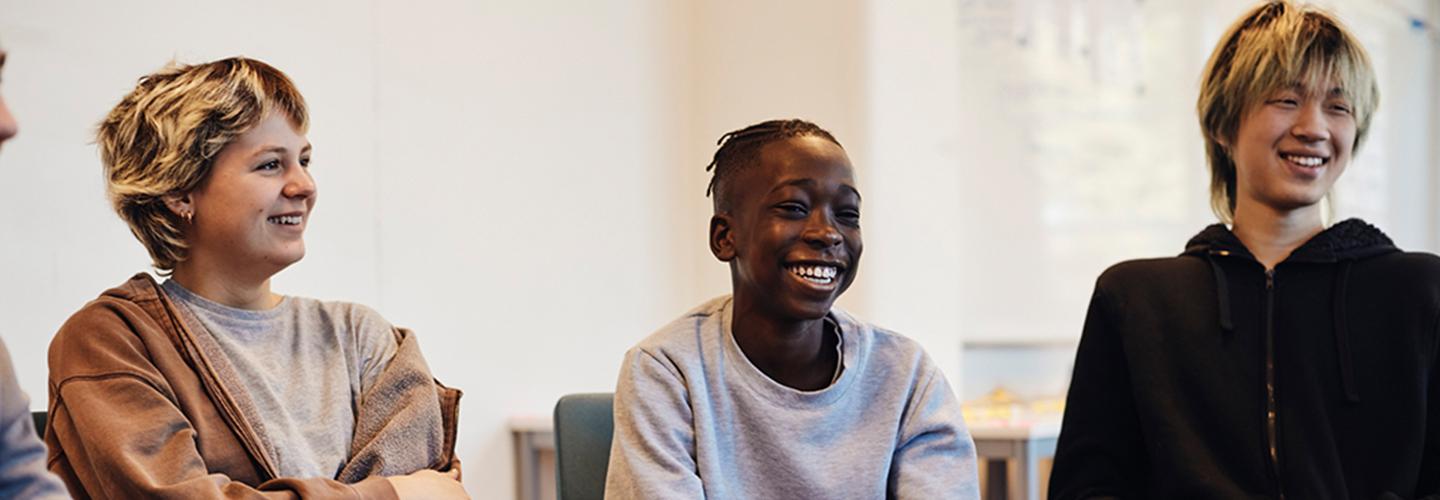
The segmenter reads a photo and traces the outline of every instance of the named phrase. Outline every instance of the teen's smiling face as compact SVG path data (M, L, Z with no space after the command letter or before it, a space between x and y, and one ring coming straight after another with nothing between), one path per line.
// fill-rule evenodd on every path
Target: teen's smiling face
M190 247L190 259L272 274L301 259L305 252L303 233L316 200L316 186L308 170L312 147L283 113L271 111L259 124L224 147L217 155L206 180L197 189L170 206L181 213L191 209L194 220L185 233Z
M1279 210L1291 210L1314 206L1327 194L1350 161L1357 128L1352 106L1341 91L1328 81L1314 89L1300 86L1279 90L1246 112L1242 117L1234 141L1228 148L1236 166L1236 204L1255 203Z
M863 247L860 228L860 195L855 186L852 166L842 147L820 137L806 136L771 142L760 149L757 163L736 172L727 189L732 195L729 212L718 214L711 221L711 248L716 257L731 264L735 301L748 303L781 319L798 320L820 319L829 312L834 302L854 281Z

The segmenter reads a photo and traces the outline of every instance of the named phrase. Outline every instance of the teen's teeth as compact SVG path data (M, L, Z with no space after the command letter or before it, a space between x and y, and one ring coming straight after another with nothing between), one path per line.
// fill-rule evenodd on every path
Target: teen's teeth
M289 216L283 216L271 217L267 219L269 222L284 225L296 225L300 224L304 216L294 215Z
M1325 163L1325 159L1320 157L1311 156L1289 155L1283 155L1283 158L1293 163L1308 167L1317 167Z
M823 284L827 284L833 281L838 274L838 267L818 265L813 266L797 265L789 267L789 271L808 281Z

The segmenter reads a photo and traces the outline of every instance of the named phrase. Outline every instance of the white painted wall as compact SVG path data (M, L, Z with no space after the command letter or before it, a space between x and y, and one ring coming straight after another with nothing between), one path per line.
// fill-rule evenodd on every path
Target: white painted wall
M676 234L668 209L677 187L674 152L661 146L682 139L675 134L668 31L676 12L660 1L608 5L548 0L544 2L433 2L422 7L382 2L379 41L379 159L378 270L381 312L428 335L426 354L438 374L467 392L459 442L468 487L475 498L505 498L513 478L506 417L517 414L546 415L564 393L611 391L623 351L638 339L690 305L695 294L686 282L673 279L685 257L670 251Z

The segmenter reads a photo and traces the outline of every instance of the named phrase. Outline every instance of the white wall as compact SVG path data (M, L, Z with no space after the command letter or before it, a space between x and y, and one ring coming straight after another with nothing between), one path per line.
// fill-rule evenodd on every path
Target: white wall
M859 159L868 171L864 179L866 254L859 280L867 292L868 317L921 342L943 370L955 389L961 387L959 354L967 319L959 312L963 290L972 284L965 271L965 243L979 240L971 218L961 216L964 158L970 156L961 147L963 119L958 102L965 88L963 71L960 66L956 2L949 0L920 0L897 3L880 0L866 2L866 93L864 104L869 153Z
M666 209L677 186L674 165L682 161L661 145L680 140L671 126L678 118L671 110L674 75L668 71L667 30L675 13L662 1L605 5L556 1L548 2L436 2L422 6L382 3L379 41L379 160L378 269L381 309L395 322L410 325L427 335L426 356L445 381L466 390L459 444L469 489L476 498L507 497L513 476L505 418L518 414L548 415L556 399L564 393L610 391L625 348L688 306L693 293L685 282L671 279L685 259L669 251L677 233Z

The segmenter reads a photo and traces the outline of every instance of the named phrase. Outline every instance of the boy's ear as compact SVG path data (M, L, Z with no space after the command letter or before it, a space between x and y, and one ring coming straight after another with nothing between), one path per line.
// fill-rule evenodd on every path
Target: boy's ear
M1212 134L1211 138L1228 154L1229 154L1231 140L1222 133L1215 133L1217 134Z
M727 214L717 214L711 217L710 226L709 244L713 255L722 262L729 262L735 258L736 254L733 236L731 217Z

